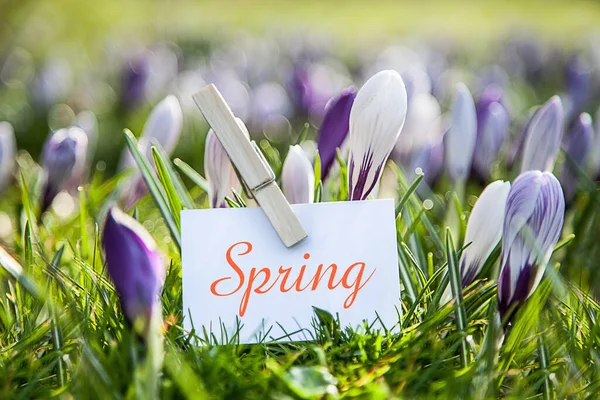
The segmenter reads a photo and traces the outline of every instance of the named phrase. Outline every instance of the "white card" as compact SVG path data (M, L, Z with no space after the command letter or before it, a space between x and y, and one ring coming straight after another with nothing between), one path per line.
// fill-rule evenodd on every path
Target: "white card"
M291 248L286 248L260 208L184 210L181 214L182 233L183 291L184 327L189 330L194 326L198 335L204 337L203 330L215 336L218 344L227 342L239 328L239 343L255 343L261 341L291 341L312 339L314 312L312 306L326 310L334 316L338 315L342 326L360 327L366 321L381 329L381 322L388 330L398 323L400 312L400 289L393 199L378 200L292 205L294 210L308 235L306 239Z

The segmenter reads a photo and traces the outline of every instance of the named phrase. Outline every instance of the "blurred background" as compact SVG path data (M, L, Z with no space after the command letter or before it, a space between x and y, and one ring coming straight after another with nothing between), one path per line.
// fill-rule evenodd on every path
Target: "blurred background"
M504 102L514 122L528 117L527 110L556 93L566 95L563 100L571 117L584 110L595 114L597 84L593 77L600 62L599 1L374 1L198 1L106 0L99 2L64 0L0 0L0 119L13 123L18 146L37 159L48 133L76 123L90 135L95 163L110 174L115 170L124 144L122 129L128 127L138 136L152 107L168 94L176 94L184 111L184 132L174 153L201 172L206 126L190 95L209 82L217 85L237 116L246 122L253 137L269 139L260 143L266 153L283 150L296 141L305 121L310 123L309 138L316 134L328 100L349 85L359 86L372 74L387 67L401 72L411 98L421 93L433 94L443 113L448 109L456 81L466 82L476 98L491 83L503 89ZM270 157L276 164L281 157ZM510 129L519 130L516 122Z

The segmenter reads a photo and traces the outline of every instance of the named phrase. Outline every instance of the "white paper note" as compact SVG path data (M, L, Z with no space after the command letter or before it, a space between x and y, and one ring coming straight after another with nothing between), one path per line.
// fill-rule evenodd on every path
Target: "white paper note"
M312 340L314 315L313 306L326 310L334 316L338 315L342 326L361 327L365 320L380 329L382 323L389 329L397 325L400 313L400 291L393 200L378 200L292 205L309 236L293 248L286 248L260 208L186 210L181 213L182 235L184 327L189 330L194 326L198 335L204 338L203 329L214 335L219 343L227 343L239 329L239 342Z

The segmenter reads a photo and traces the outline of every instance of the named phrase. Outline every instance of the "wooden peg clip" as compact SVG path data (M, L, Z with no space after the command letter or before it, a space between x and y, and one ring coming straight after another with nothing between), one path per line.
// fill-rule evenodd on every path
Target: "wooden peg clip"
M212 128L247 187L265 213L286 247L291 247L308 236L276 182L274 173L255 143L250 141L239 126L231 110L215 86L210 84L193 95L193 99Z

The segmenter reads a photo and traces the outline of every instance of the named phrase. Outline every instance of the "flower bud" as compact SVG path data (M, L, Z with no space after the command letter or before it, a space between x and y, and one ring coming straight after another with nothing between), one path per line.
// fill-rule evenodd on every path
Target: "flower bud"
M478 127L477 137L473 159L473 168L478 176L486 180L490 178L490 165L497 160L501 147L505 140L509 132L510 124L510 119L507 111L499 102L491 102L488 106L482 113L482 123Z
M224 197L233 198L233 190L240 194L241 190L241 184L237 176L233 166L224 148L216 135L211 128L207 135L205 143L204 168L207 181L209 188L209 199L210 207L215 208L223 208L228 207ZM238 124L242 129L248 138L249 136L248 130L241 120L237 117Z
M173 95L169 95L156 105L151 112L143 128L142 133L138 142L142 153L150 160L152 160L152 154L151 149L152 143L155 139L161 145L167 154L171 154L174 150L181 134L183 122L183 115L178 99ZM120 162L120 169L126 169L136 164L128 149L125 149Z
M572 127L567 132L565 136L564 145L566 155L562 170L560 177L560 182L565 194L565 198L568 204L574 197L576 192L580 174L580 171L585 171L585 166L590 153L594 134L591 116L586 113L582 113L576 119Z
M446 165L450 178L456 182L463 182L467 180L472 160L476 140L477 126L476 114L474 102L471 94L468 88L460 82L457 86L457 91L452 110L452 120L450 129L445 138L446 150L445 155Z
M106 260L107 269L119 297L122 309L128 322L140 333L147 331L153 311L157 308L160 310L160 296L166 271L155 243L150 235L141 224L113 206L109 211L106 220L102 239Z
M521 166L521 172L533 170L552 171L560 147L563 130L564 113L561 101L558 96L552 96L533 116L526 133L523 149L523 154Z
M461 273L463 287L466 287L472 283L483 267L486 261L500 240L502 235L505 207L508 194L511 186L509 182L499 180L491 183L484 189L475 204L471 212L467 225L466 233L464 241L465 245L470 244L463 252L459 262Z
M152 166L154 163L151 148L155 140L161 145L165 152L169 155L173 152L181 135L183 120L181 107L177 99L174 95L169 95L154 107L147 120L143 128L142 134L138 141L138 147L141 153L145 155ZM148 190L142 176L139 171L131 177L128 184L124 185L121 197L125 204L125 209L129 208L148 192ZM134 166L135 162L128 148L126 148L121 158L119 169L122 170Z
M283 192L289 203L294 204L312 203L314 200L314 188L315 184L314 173L312 166L307 156L299 145L294 145L289 147L289 151L282 168L282 180Z
M150 73L150 64L147 55L143 54L138 57L131 60L123 67L121 74L121 105L127 109L133 109L144 99L146 92L146 86Z
M378 73L371 77L358 92L350 113L349 143L350 153L348 162L349 172L349 200L364 200L372 191L380 176L384 165L397 140L405 120L407 109L407 97L404 84L398 72L387 70Z
M42 204L41 208L42 212L48 208L57 194L62 190L67 188L67 184L73 179L82 176L86 168L86 161L88 141L87 136L83 130L77 127L72 127L59 130L50 136L44 146L42 154L42 166L45 176Z
M317 146L321 162L321 175L323 179L326 178L329 171L336 158L336 149L341 147L348 133L350 113L356 94L356 90L353 86L343 90L340 95L332 99L327 109L317 137Z
M504 321L511 316L507 313L522 304L535 290L541 280L547 264L561 233L564 219L565 204L563 192L559 182L550 172L528 171L518 176L511 188L508 195L505 211L502 240L501 266L498 282L498 298L500 315Z
M16 152L16 144L13 127L9 122L0 122L0 191L4 190L12 178L12 175L14 168Z

